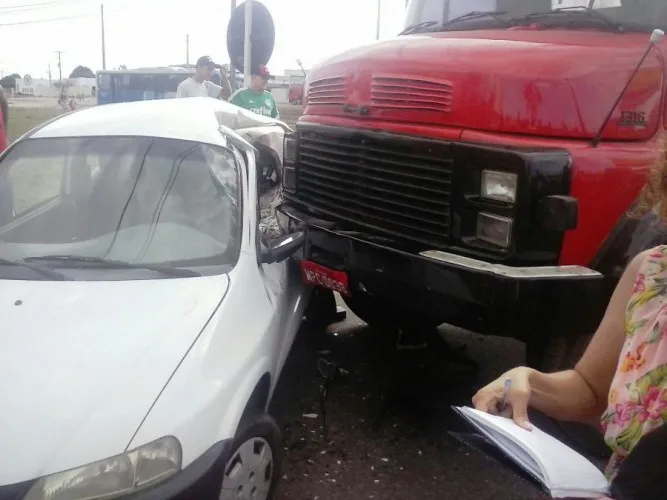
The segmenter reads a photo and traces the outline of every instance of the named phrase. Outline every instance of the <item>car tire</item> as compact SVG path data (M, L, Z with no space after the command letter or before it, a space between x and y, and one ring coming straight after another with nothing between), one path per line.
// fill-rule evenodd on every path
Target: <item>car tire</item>
M267 414L248 417L246 422L242 423L232 446L232 451L223 472L220 500L245 499L270 500L274 498L281 474L283 455L283 449L280 429L274 420ZM244 457L249 463L244 464ZM248 493L245 497L242 493Z
M584 353L593 336L593 334L578 336L559 336L551 337L545 340L529 342L526 347L526 360L529 367L534 368L546 373L549 373L571 369L575 366Z

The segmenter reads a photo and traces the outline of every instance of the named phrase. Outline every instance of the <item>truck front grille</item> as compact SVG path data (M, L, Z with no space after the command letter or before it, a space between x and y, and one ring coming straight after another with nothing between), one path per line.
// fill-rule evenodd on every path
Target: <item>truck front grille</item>
M386 236L403 239L436 248L446 246L450 236L450 197L453 160L449 144L440 142L371 132L338 132L334 130L304 127L299 132L298 165L298 199L312 208L334 220L347 222L349 226Z
M347 81L347 77L332 77L318 80L311 82L308 89L307 104L312 105L343 105L345 102L345 98Z
M453 90L451 82L432 79L411 79L388 75L373 77L371 87L371 108L381 110L397 110L451 112Z

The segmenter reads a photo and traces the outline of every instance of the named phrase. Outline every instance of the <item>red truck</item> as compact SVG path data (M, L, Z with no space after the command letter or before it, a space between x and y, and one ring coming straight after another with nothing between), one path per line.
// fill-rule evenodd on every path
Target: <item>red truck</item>
M289 85L288 94L288 99L290 104L299 105L303 105L304 91L304 84L296 82Z
M526 342L528 364L548 370L571 366L597 327L613 288L629 259L643 249L667 241L667 232L652 214L639 219L628 216L650 171L665 156L661 138L667 129L665 43L654 29L667 26L667 3L662 0L605 0L611 8L590 8L587 0L582 8L551 9L563 0L412 0L405 31L396 38L347 51L315 67L307 76L305 112L285 142L283 184L285 201L279 210L284 225L306 227L308 235L303 264L307 281L341 292L350 309L372 326L415 322L427 329L444 322L485 334L512 337ZM498 11L459 15L481 3Z

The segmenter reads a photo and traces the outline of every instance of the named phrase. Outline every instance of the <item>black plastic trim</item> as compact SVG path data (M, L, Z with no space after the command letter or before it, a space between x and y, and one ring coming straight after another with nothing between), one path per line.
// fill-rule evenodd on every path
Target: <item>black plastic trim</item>
M606 304L600 300L604 283L603 276L569 276L546 278L517 278L459 264L442 262L403 250L381 241L374 241L365 234L345 232L335 229L303 212L288 202L278 207L278 213L291 219L296 228L307 230L303 257L333 269L347 271L353 293L361 291L380 298L390 307L393 303L399 308L430 315L440 321L483 334L498 335L524 340L560 335L564 332L574 335L588 334L596 329Z

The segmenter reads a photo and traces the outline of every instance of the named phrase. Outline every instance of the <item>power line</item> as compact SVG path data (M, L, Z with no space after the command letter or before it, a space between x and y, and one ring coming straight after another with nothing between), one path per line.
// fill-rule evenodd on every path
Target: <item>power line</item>
M0 26L15 26L22 25L37 24L49 22L53 22L79 18L92 16L98 13L90 13L82 14L66 16L54 18L34 20L13 22L9 23L0 23Z
M8 6L0 6L3 15L15 13L21 13L36 10L47 10L51 7L67 6L69 4L82 2L85 0L49 0L51 1L44 2L32 3Z
M36 19L15 21L0 23L0 27L16 26L56 22L95 16L95 17L99 15L99 11L84 12L86 13L65 15L61 16ZM137 4L148 4L152 3L152 0L147 0L139 2L135 0L125 2L111 9L104 9L105 13L114 13L130 7L136 8ZM2 12L2 15L13 14L11 13ZM58 0L61 1L78 1L76 0ZM60 3L55 1L54 0L53 4ZM21 11L15 13L19 15ZM48 11L48 8L43 9Z
M84 13L58 17L31 20L11 22L7 23L0 23L0 27L13 26L36 24L63 21L72 19L76 19L85 17L98 16L98 12L91 12L87 13ZM116 12L122 8L118 6L118 8L106 11L109 12Z
M4 6L0 6L0 10L22 9L27 8L39 7L52 5L58 3L58 2L59 1L55 0L53 1L38 3L24 4L18 5Z

